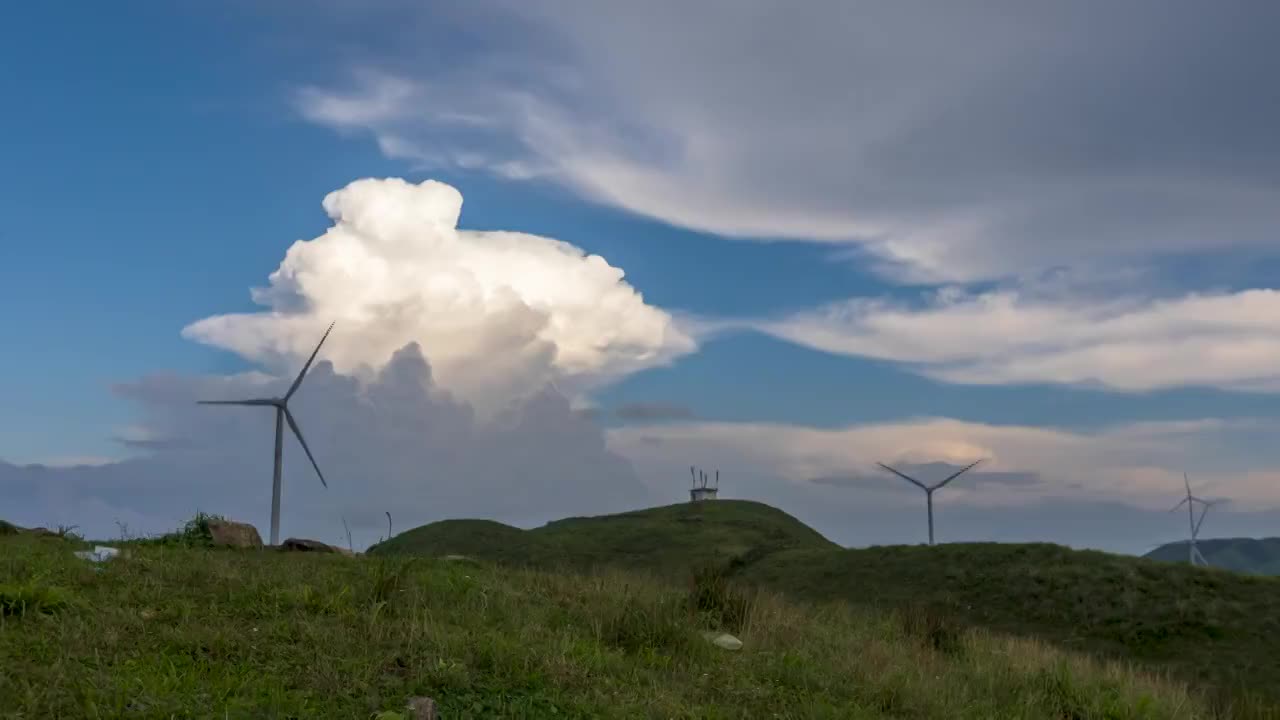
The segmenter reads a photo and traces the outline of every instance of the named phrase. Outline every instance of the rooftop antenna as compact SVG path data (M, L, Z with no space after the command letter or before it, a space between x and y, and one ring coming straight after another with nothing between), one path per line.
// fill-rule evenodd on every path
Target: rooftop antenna
M283 424L287 422L291 430L298 440L325 488L327 484L287 404L290 398L295 394L324 342L335 324L331 323L308 360L284 396L277 398L263 398L240 400L200 400L197 404L220 405L267 406L274 407L276 416L270 535L270 545L277 545L279 540L283 436Z
M1187 475L1184 471L1184 483L1186 491L1186 497L1172 508L1169 512L1177 511L1182 505L1187 504L1190 538L1188 544L1188 564L1206 566L1210 565L1200 552L1197 543L1199 531L1209 508L1216 504L1220 501L1210 501L1202 499L1192 494ZM1195 517L1194 510L1197 503L1202 507L1198 518Z
M980 463L983 459L979 459L968 465L939 482L931 486L927 486L915 479L883 463L876 463L882 468L915 485L925 491L926 495L928 520L929 546L934 545L933 500L933 493Z

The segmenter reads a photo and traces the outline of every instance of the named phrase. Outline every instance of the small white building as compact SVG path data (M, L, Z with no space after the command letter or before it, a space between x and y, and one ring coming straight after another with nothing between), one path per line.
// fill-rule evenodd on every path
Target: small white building
M692 486L690 490L690 502L697 502L716 499L717 495L719 480L719 471L715 470L715 484L709 487L708 482L709 479L706 473L698 471L695 467L691 467Z
M697 502L707 500L716 500L718 488L714 487L697 487L690 490L691 502Z

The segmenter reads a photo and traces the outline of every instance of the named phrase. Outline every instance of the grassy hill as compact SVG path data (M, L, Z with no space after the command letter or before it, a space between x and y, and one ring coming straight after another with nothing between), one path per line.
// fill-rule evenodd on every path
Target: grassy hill
M1258 539L1248 538L1234 538L1199 540L1197 545L1201 553L1211 566L1243 573L1267 575L1280 575L1280 537ZM1187 562L1187 542L1176 542L1161 546L1143 557L1168 562Z
M617 573L555 574L414 558L208 549L161 542L127 545L125 555L97 566L71 555L78 543L54 537L0 536L0 718L401 718L407 697L428 696L439 702L442 718L787 718L964 720L1068 718L1190 720L1224 717L1179 685L1024 640L941 626L930 617L859 610L844 604L799 607L770 594L746 595L707 574L690 590ZM730 629L745 642L738 652L715 648L700 634L707 629Z
M1132 660L1150 668L1168 669L1180 678L1233 695L1243 690L1263 691L1280 700L1280 579L1256 577L1044 544L973 544L883 547L833 552L784 552L765 558L742 572L742 579L765 586L783 588L794 597L818 601L841 599L874 609L921 603L957 623L1043 639L1061 647Z
M686 582L689 570L709 561L725 565L736 556L735 577L739 582L778 591L802 601L845 601L877 611L913 607L958 626L977 627L1051 642L1060 647L1139 663L1227 696L1262 693L1280 702L1280 579L1251 577L1098 552L1076 551L1050 544L952 544L843 550L784 512L752 501L719 501L695 505L688 503L617 515L562 520L528 532L502 526L500 545L489 546L463 522L438 523L407 532L375 549L374 553L406 552L433 556L455 553L528 567L588 567L604 565L652 572L671 581Z
M451 520L429 524L400 534L369 549L370 554L411 554L436 557L455 553L516 566L550 569L589 569L606 565L667 575L683 573L711 563L726 563L735 556L750 560L786 549L834 550L839 547L786 512L761 503L736 499L696 504L684 503L607 516L567 518L527 531L487 520Z

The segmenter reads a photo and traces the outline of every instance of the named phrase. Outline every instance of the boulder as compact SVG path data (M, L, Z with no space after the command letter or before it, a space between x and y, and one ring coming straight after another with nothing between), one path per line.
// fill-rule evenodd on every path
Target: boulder
M344 551L335 546L315 540L300 538L288 538L280 544L280 550L307 552L339 553Z
M208 520L207 524L213 545L220 547L247 548L259 548L264 546L260 535L254 525L227 520Z

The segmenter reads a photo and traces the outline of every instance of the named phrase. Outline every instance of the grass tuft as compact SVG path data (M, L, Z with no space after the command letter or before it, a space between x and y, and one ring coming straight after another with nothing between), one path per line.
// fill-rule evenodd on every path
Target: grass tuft
M44 584L33 579L24 582L0 584L0 616L20 618L31 615L53 615L73 606L73 597L68 591L58 587Z

